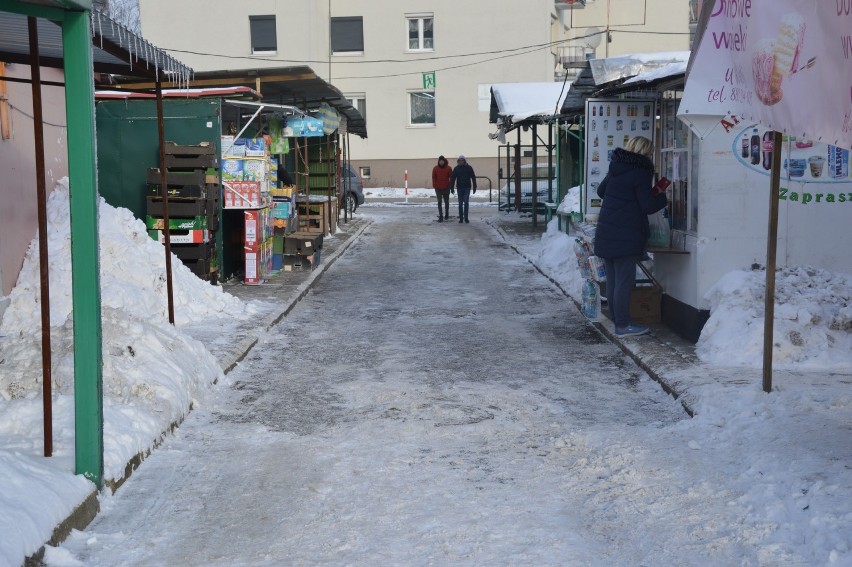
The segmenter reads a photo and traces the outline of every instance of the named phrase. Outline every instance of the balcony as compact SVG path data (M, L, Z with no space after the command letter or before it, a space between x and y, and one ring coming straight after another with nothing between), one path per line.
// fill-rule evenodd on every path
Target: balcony
M559 11L571 9L575 9L584 8L588 0L555 0L555 8Z
M586 46L562 46L557 48L557 64L562 66L563 69L574 68L580 68L584 67L589 58L593 58L595 53L593 48Z

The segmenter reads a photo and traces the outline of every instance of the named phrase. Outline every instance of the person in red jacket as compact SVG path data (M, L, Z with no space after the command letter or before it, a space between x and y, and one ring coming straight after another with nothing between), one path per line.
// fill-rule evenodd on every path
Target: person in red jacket
M435 191L438 202L439 215L438 222L442 222L450 218L449 211L449 198L451 190L451 183L450 181L453 170L443 155L438 158L437 165L433 167L432 174L432 184Z

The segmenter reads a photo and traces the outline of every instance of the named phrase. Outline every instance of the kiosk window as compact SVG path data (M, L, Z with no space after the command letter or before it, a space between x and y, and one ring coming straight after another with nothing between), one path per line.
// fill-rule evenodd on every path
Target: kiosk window
M277 49L276 22L274 15L266 15L262 16L249 16L251 39L252 54L264 54L275 53Z
M332 17L330 23L331 45L333 54L349 53L351 54L364 52L363 17L357 17Z
M687 125L678 119L676 115L683 91L667 91L661 104L660 113L661 122L660 173L671 181L671 203L669 212L672 229L688 232L697 232L698 211L697 206L697 199L693 189L690 185L690 178L695 172L691 171L696 164L692 154L697 148L697 143Z

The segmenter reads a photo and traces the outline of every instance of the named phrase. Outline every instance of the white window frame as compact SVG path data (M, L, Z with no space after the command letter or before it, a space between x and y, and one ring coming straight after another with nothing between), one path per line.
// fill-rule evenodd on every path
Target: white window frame
M681 183L675 182L673 192L671 206L675 208L679 218L671 220L674 222L681 218L686 226L672 226L673 231L692 235L697 234L700 214L698 207L697 182L697 164L694 160L695 156L696 141L690 128L675 115L683 90L666 91L660 103L658 111L661 117L660 132L660 176L667 175L664 166L667 162L666 155L671 160L685 161L685 167L677 169ZM672 145L666 144L668 137L665 132L669 121L673 121L672 128L686 132L686 138L682 145L678 144ZM671 135L671 141L677 142L677 136ZM671 112L667 112L667 106L673 107ZM685 156L685 160L679 160L681 155ZM675 210L669 213L674 214Z
M437 125L437 100L434 89L414 89L406 91L407 104L408 128L413 128L417 129L426 128L435 128ZM417 94L420 93L431 93L435 102L435 118L433 123L417 124L412 122L412 107L411 103L413 94Z
M370 166L359 166L359 174L362 179L370 179L371 175L371 170Z
M435 21L434 14L407 14L405 17L405 51L414 53L427 52L435 52ZM415 48L410 47L409 42L409 25L412 20L418 21L418 39L419 47ZM429 48L425 47L424 28L424 19L432 20L432 42L433 46Z
M362 117L366 121L367 118L366 95L365 93L348 93L343 96L361 113Z

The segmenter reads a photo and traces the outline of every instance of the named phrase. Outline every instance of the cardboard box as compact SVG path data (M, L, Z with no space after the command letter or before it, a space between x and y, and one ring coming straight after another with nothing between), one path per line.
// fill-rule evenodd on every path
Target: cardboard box
M250 209L259 208L263 206L264 201L261 190L261 183L254 181L232 181L223 183L223 199L224 203L223 207L227 209Z
M182 230L180 231L170 231L170 237L169 242L172 244L199 244L209 242L209 232L206 230ZM165 243L165 233L161 230L147 230L150 237L162 243Z
M312 233L296 232L288 235L284 239L284 254L295 254L308 255L312 254L317 250L321 249L323 236Z
M632 323L647 324L661 322L661 316L660 308L661 302L661 289L652 285L650 286L636 286L631 292L631 296L629 316ZM606 282L599 282L600 294L606 298ZM608 308L606 314L608 318L613 319L612 314Z
M250 159L248 158L242 161L243 179L245 181L258 181L263 182L267 181L267 165L265 159Z
M242 181L244 178L244 160L240 159L232 159L224 159L222 163L222 181Z
M181 217L174 217L170 216L169 221L169 227L171 231L192 230L197 230L208 229L208 218L205 214L204 216L196 216L187 218ZM163 230L165 226L165 219L156 217L150 215L146 215L146 225L147 229Z
M654 323L660 322L661 318L661 290L655 286L634 287L631 293L630 314L631 322L643 324Z

